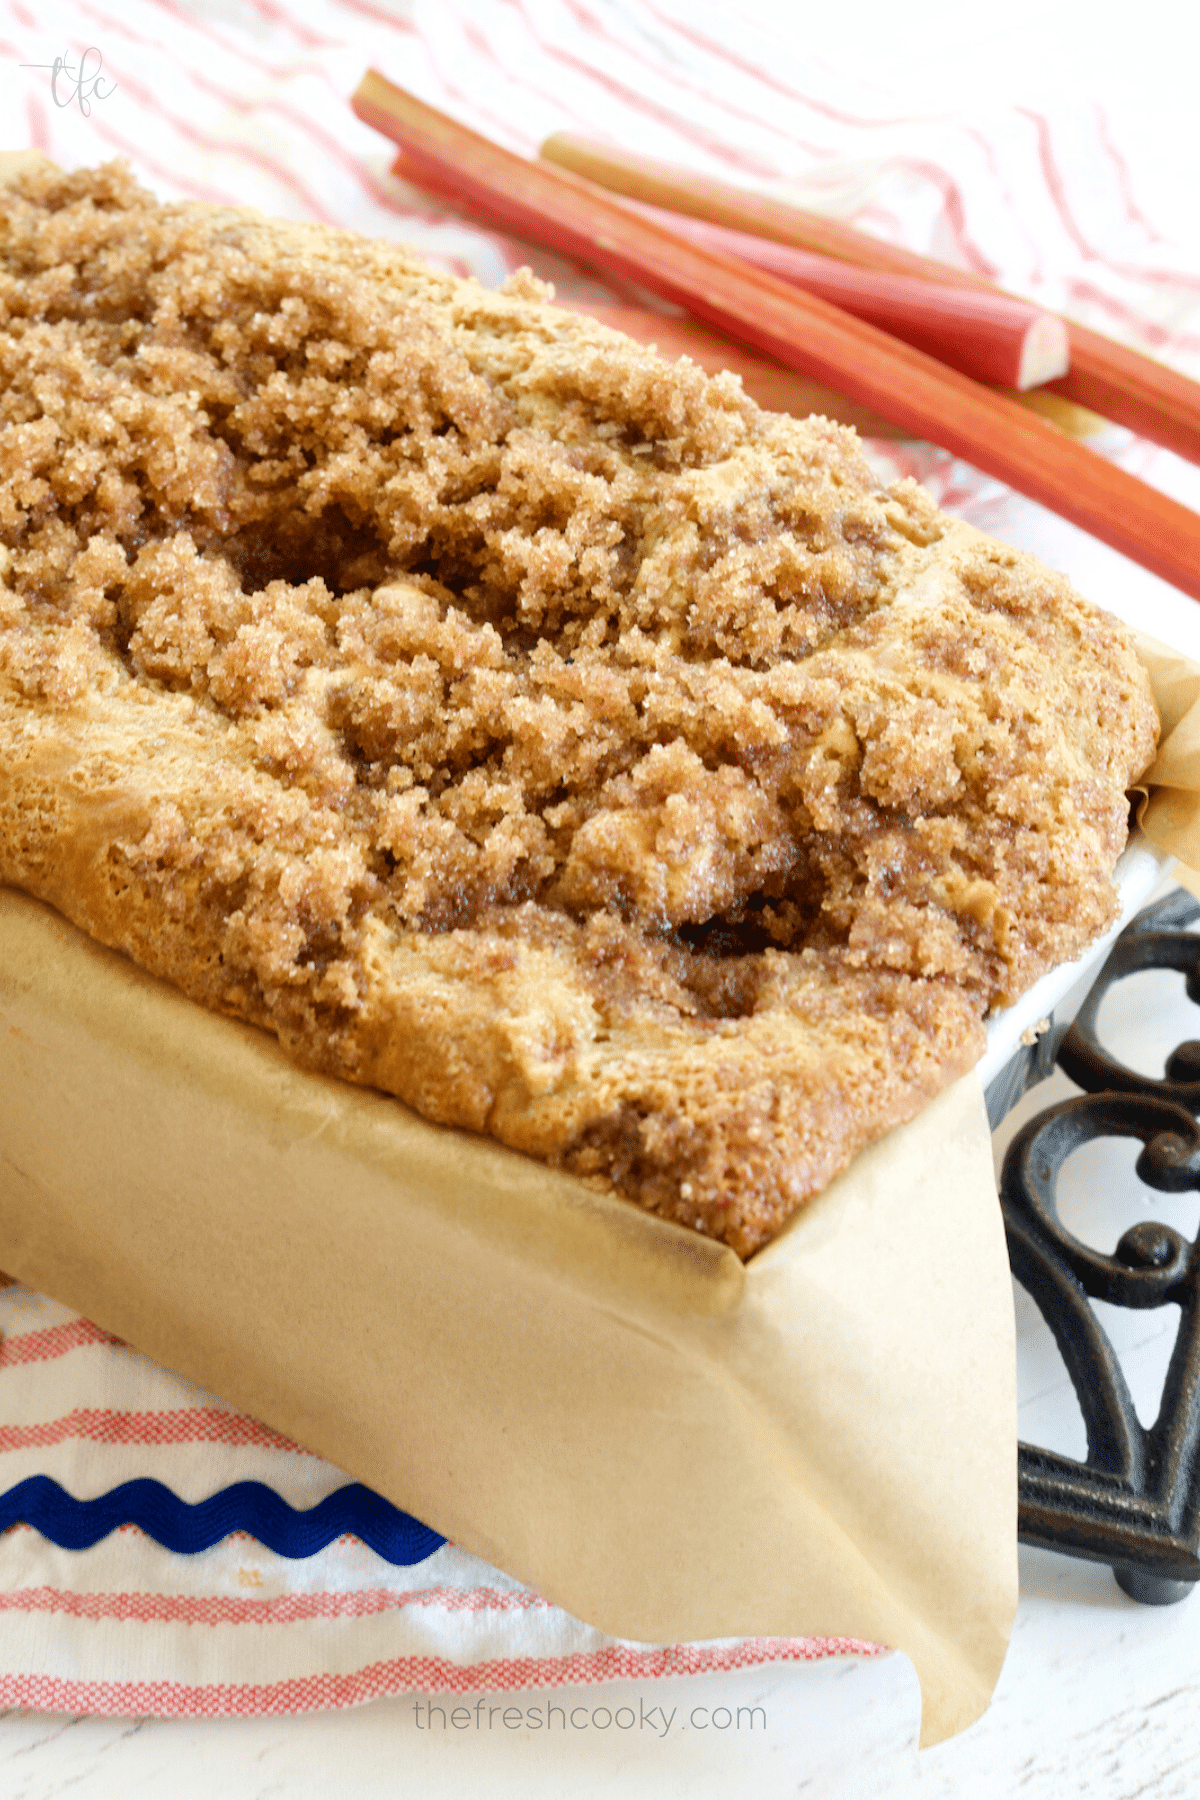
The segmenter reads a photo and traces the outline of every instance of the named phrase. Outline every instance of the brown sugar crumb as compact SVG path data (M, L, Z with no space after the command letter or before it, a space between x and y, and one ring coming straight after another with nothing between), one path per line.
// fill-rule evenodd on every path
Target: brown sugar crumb
M81 173L31 172L0 196L0 873L204 1003L268 1027L302 1065L389 1090L432 1119L488 1134L750 1253L857 1152L977 1060L986 1013L1077 952L1115 916L1111 870L1127 836L1126 788L1152 757L1158 720L1126 632L1038 564L939 514L914 484L880 489L847 430L759 412L732 377L707 378L551 304L525 277L496 293L431 272L397 246L197 205L158 205L113 165Z

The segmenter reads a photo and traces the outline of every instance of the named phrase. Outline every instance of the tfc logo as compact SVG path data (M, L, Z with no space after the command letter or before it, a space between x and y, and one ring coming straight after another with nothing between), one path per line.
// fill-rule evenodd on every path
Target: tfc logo
M27 68L48 68L51 72L51 92L55 104L61 108L69 105L75 99L84 118L90 115L92 97L99 101L108 98L118 85L114 82L105 90L101 89L102 54L94 47L88 47L83 51L77 70L73 68L66 55L56 56L53 63L48 65L21 64ZM96 59L95 69L89 72L88 59L94 55ZM59 87L60 79L64 84L62 93Z

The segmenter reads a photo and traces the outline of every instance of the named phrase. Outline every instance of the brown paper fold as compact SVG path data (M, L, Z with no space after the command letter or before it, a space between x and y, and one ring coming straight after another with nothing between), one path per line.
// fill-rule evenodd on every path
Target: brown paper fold
M268 1035L202 1010L23 895L0 889L0 1081L5 1098L0 1206L0 1265L333 1460L450 1537L610 1633L651 1642L749 1634L852 1636L903 1647L921 1675L926 1742L961 1728L985 1707L1002 1660L1015 1599L1015 1396L1011 1296L979 1083L970 1076L865 1154L752 1262L486 1141L431 1125L389 1098L297 1072Z
M1200 666L1175 649L1136 631L1134 637L1139 656L1149 671L1162 721L1162 734L1157 758L1143 779L1138 819L1143 831L1154 844L1178 858L1189 870L1200 871Z

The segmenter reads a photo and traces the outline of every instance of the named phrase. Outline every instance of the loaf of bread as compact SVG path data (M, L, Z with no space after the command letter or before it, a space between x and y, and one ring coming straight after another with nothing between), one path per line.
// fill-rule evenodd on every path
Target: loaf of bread
M550 293L524 273L498 292L433 272L398 246L203 205L159 205L117 165L69 174L33 169L0 195L0 874L204 1004L267 1028L301 1065L387 1090L432 1120L494 1137L751 1254L866 1143L909 1116L981 1054L985 1016L1102 931L1116 912L1111 870L1127 836L1127 788L1153 756L1158 718L1126 632L1046 569L940 514L913 483L882 489L844 428L760 412L730 375L711 379L549 303Z

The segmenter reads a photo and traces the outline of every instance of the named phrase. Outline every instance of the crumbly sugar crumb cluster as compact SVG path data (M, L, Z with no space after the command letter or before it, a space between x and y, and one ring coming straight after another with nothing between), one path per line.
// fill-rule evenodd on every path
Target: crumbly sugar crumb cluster
M712 379L554 306L525 273L497 293L432 272L398 246L195 204L159 205L116 166L27 174L0 198L0 877L50 901L81 926L207 1004L271 1029L301 1064L393 1092L433 1120L491 1135L750 1253L871 1139L910 1115L980 1054L985 1014L1080 948L1114 917L1111 870L1128 828L1125 790L1152 757L1158 719L1125 632L1047 570L939 514L913 483L881 489L847 430L758 411L731 376Z

